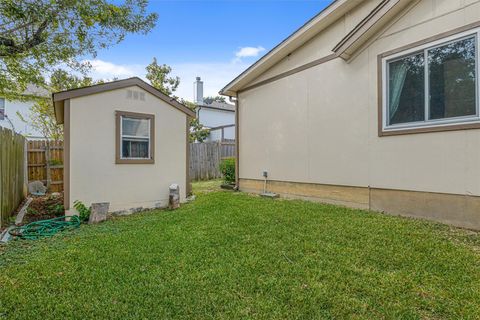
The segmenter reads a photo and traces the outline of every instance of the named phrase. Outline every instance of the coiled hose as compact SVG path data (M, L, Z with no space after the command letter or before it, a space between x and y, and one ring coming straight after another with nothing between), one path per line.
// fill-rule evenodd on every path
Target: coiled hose
M22 239L33 240L52 236L59 232L66 230L70 230L75 229L79 227L81 222L79 216L74 215L69 218L68 222L65 216L51 219L32 222L23 226L12 228L9 232L12 236L17 237Z

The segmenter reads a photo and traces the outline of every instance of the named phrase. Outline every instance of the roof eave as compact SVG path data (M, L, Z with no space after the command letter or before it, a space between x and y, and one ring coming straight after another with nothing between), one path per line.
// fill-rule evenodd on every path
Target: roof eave
M173 98L163 93L149 84L137 77L131 78L85 87L54 93L52 94L52 98L54 105L59 102L69 99L93 94L120 89L132 86L137 86L141 88L182 112L188 116L194 118L196 117L196 113Z
M351 60L355 56L359 49L363 48L365 44L388 25L394 23L394 17L404 10L410 5L415 5L418 0L386 0L382 2L348 34L333 48L333 53L347 61Z
M337 56L347 61L351 60L372 38L387 26L394 23L396 16L407 8L414 6L420 0L384 0L376 7L350 32L331 50ZM314 36L323 30L322 28L314 28L309 24L320 24L321 21L325 21L330 15L331 18L335 11L338 14L343 15L347 11L352 9L359 2L336 1L292 35L231 82L220 91L220 95L234 96L245 87L246 83L253 81L256 77L251 75L255 70L259 70L261 64L273 59L274 55L279 55L279 52L272 52L276 49L281 50L280 46L286 46L285 42L292 41L290 39L298 33L306 33L305 27L314 32ZM348 2L351 6L340 8L339 5L346 5ZM278 62L273 61L272 65ZM304 43L297 45L298 47ZM335 4L339 6L332 6Z
M310 20L253 64L223 88L218 94L229 96L235 96L238 91L244 86L299 47L304 44L320 32L336 21L346 13L362 2L362 0L336 0Z
M64 124L64 100L61 101L53 102L55 118L57 124Z

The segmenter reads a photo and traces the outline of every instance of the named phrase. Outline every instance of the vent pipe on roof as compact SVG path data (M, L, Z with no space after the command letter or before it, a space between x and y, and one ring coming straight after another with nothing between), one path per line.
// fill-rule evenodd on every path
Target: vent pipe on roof
M200 77L196 77L196 81L194 83L194 103L198 105L203 105L203 82Z

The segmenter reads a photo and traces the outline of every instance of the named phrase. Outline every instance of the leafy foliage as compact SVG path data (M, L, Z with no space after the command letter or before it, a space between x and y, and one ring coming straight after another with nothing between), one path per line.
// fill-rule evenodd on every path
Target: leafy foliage
M154 57L152 62L146 68L147 73L146 78L150 81L151 85L165 94L171 96L177 89L180 83L180 78L177 76L169 76L173 68L165 64L159 65L156 58Z
M206 128L201 124L197 118L195 118L190 121L190 136L189 141L192 142L204 142L207 137L208 137L210 133L210 129Z
M207 137L208 137L210 133L210 129L206 128L201 124L197 118L195 118L190 120L190 132L189 141L192 142L204 142ZM181 98L181 103L188 107L190 109L195 112L197 107L195 104L189 101L182 99Z
M49 161L49 163L51 166L55 166L62 165L63 163L63 161L59 159L53 159Z
M178 97L172 95L176 90L181 82L179 77L168 76L172 71L171 67L165 64L159 65L156 58L153 58L153 62L146 67L147 74L146 78L150 81L151 85L165 94L171 96L175 99ZM191 119L190 124L190 133L189 142L203 142L208 137L210 130L206 128L196 119ZM196 111L196 105L193 103L184 99L180 99L180 103L181 103L193 111Z
M75 201L74 202L74 207L77 211L79 213L79 217L81 221L86 221L88 220L91 213L91 208L87 208L81 201L77 200Z
M39 131L43 137L54 140L61 140L63 137L63 126L56 124L55 116L51 101L44 99L40 99L30 108L28 118L27 118L21 113L17 111L17 115L22 121L27 123L33 128Z
M27 210L27 214L24 219L25 223L41 220L64 216L65 212L63 203L64 199L62 194L51 194L46 196L37 196L33 198Z
M204 97L203 100L205 104L211 104L215 101L217 102L226 103L226 98L222 96L216 96L214 97L210 96L206 96L208 97Z
M64 205L60 203L56 203L58 204L53 204L48 206L47 209L50 213L56 216L60 216L64 214L65 210L64 209Z
M48 98L37 98L35 104L31 107L27 116L17 111L17 114L21 120L29 124L33 128L39 131L43 137L54 140L61 140L63 137L63 126L58 124L57 124L51 100ZM89 77L81 77L69 74L67 71L60 69L55 69L50 78L50 83L48 84L48 88L52 93L65 90L73 89L98 83L103 81L94 81Z
M91 56L95 57L99 49L107 48L122 41L128 33L144 34L150 31L154 26L158 17L156 13L147 13L148 0L126 0L120 5L118 1L98 0L1 0L0 5L0 94L7 96L15 95L25 90L27 84L45 85L44 75L50 73L57 65L65 65L74 70L85 73L91 66L86 62L79 61L79 57Z
M235 158L226 158L228 159L223 159L220 164L220 170L223 176L226 183L234 183L235 181Z
M90 77L85 76L79 77L81 76L74 75L64 70L60 69L55 69L51 75L50 80L49 87L50 91L55 92L73 89L86 86L90 86L96 84L104 82L102 81L95 81Z

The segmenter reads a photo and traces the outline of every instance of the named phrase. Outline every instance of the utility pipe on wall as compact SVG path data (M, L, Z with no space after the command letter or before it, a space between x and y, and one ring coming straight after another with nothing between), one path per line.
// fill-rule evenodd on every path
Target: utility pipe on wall
M239 190L239 137L239 104L238 97L235 97L229 96L229 101L235 105L235 190Z
M266 194L267 192L267 181L268 173L265 169L263 172L264 182L263 194Z

